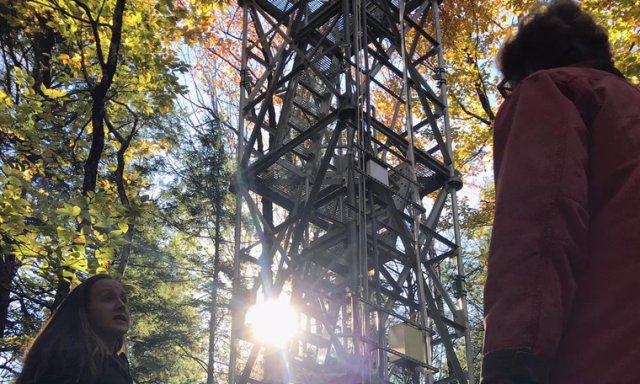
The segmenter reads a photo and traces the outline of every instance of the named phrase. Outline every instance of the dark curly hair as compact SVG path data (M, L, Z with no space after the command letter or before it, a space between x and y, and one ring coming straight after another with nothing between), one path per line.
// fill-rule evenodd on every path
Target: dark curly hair
M622 74L614 67L607 31L596 23L591 15L581 10L579 6L572 1L566 0L556 0L521 21L517 34L503 45L497 57L497 65L506 80L518 82L537 70L569 66L586 66L608 71L622 77Z

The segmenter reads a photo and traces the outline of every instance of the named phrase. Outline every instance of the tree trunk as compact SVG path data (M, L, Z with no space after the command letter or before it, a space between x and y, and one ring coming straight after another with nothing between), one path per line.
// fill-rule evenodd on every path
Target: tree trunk
M0 258L0 337L4 337L4 333L7 325L8 309L11 300L10 296L12 284L18 269L18 264L15 255L11 254L2 254L2 258Z
M217 319L216 315L218 290L219 281L220 261L221 235L221 227L222 207L221 196L215 201L215 228L214 251L214 268L212 281L210 314L209 333L208 359L207 380L207 384L214 384L215 351L215 337L217 333Z
M89 154L84 166L84 176L82 192L84 196L91 192L95 192L97 181L98 167L104 147L105 142L104 121L104 113L106 89L104 91L100 85L93 93L92 114L91 120L93 132Z
M65 279L64 276L63 269L61 269L58 275L58 284L57 286L53 304L51 309L53 314L57 309L65 298L66 298L70 291L70 282Z
M33 49L34 51L34 66L33 71L34 85L34 89L36 93L42 94L40 87L43 86L50 89L52 79L51 68L51 57L55 42L55 34L53 29L46 23L50 21L50 17L46 17L42 15L36 15L39 27L39 31L35 33ZM46 16L50 16L48 13Z
M118 151L117 156L116 183L120 201L125 207L130 207L130 202L127 196L124 179L125 158L125 154L129 146L136 129L134 126L130 137L126 140L119 138L121 142L121 147ZM126 243L124 244L120 254L119 262L117 271L120 276L124 276L125 271L129 260L135 229L135 224L131 223L125 236Z

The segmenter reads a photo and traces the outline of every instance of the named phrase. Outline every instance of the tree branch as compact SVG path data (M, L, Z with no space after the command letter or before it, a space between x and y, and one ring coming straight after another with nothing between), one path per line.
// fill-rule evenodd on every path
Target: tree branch
M458 97L453 92L452 94L453 96L455 101L465 114L466 114L478 120L484 124L491 127L492 121L485 118L467 109Z
M99 163L104 147L105 136L104 127L104 119L106 95L113 81L117 66L119 49L121 44L123 23L123 16L125 5L125 0L117 0L113 14L112 33L108 57L107 61L103 67L102 76L99 83L94 89L92 93L93 98L92 111L93 136L89 155L85 164L85 177L83 181L83 195L95 191L97 181L98 167Z
M102 50L102 46L100 37L99 32L99 26L96 20L94 20L90 10L88 6L82 2L78 0L73 1L84 11L86 15L94 37L96 46L96 53L100 64L104 72L106 64L104 60L104 56ZM114 15L115 18L115 12Z
M196 356L195 356L190 353L179 343L177 344L176 344L183 352L185 356L190 358L199 364L201 367L202 368L206 370L207 368L207 363L201 359Z

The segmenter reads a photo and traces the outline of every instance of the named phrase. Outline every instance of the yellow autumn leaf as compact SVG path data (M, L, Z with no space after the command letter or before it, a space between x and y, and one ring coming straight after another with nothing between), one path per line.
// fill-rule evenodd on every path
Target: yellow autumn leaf
M64 53L63 53L59 55L59 59L64 65L68 65L71 58L68 54Z
M142 14L138 12L131 14L127 19L128 24L133 25L138 25L142 20Z
M67 95L67 92L63 90L59 90L48 88L42 84L41 84L40 88L44 95L50 98L55 99L63 97Z
M13 102L11 98L4 90L0 89L0 103L3 105L12 106L13 104Z

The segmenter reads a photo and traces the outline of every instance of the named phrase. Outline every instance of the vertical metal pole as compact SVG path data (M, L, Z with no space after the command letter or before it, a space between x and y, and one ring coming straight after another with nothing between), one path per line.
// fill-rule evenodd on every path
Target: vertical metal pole
M240 80L240 91L238 133L237 151L236 155L237 169L236 213L235 221L234 238L235 253L233 264L232 293L232 325L230 343L229 372L229 384L236 384L237 346L237 341L242 319L238 318L241 312L239 309L238 296L240 285L240 258L241 242L242 220L242 198L243 194L240 189L244 189L245 187L243 172L240 168L242 161L244 138L246 93L247 59L248 55L247 51L248 33L248 10L246 2L242 2L243 14L243 29Z
M455 178L455 168L450 125L444 64L444 59L441 30L439 16L440 18L439 6L437 0L431 0L434 16L435 37L438 44L437 50L438 58L438 74L441 97L444 108L444 125L445 137L447 149L451 163L449 164L450 178ZM473 364L473 354L468 317L468 305L466 295L464 292L460 299L461 313L465 327L465 348L467 363L467 374L469 384L475 384L475 378ZM458 214L457 192L454 186L450 184L448 187L452 202L452 212L455 243L458 247L457 257L456 258L458 275L464 278L464 265L463 263L461 238Z
M428 318L425 295L426 284L422 270L422 264L420 258L420 213L417 208L422 203L419 195L416 168L414 144L414 136L412 118L411 95L408 78L407 63L411 60L407 57L404 26L405 0L400 0L399 5L399 25L401 36L401 50L403 66L403 96L405 100L406 112L407 131L409 135L408 157L411 165L412 203L411 211L413 212L413 251L415 258L415 270L416 280L418 287L418 298L419 304L421 325L426 328L428 324ZM427 364L431 365L431 344L430 339L424 331L422 331L425 342L425 355ZM427 380L429 382L433 379L429 373Z
M357 231L357 247L356 292L358 299L359 323L359 338L368 337L370 332L369 323L369 310L360 299L369 299L367 272L368 268L367 231L366 181L365 176L361 174L357 180L356 194L358 198ZM366 147L364 120L364 110L362 104L364 100L363 85L363 78L362 48L361 40L366 31L362 29L362 19L363 0L353 0L350 16L352 21L353 56L355 81L355 94L353 100L355 107L355 132L356 148L358 152L357 161L353 166L364 172L366 168L365 161L365 153L362 149ZM361 342L361 349L359 359L360 382L367 383L371 374L369 348L366 342Z
M348 225L348 234L351 260L350 267L350 277L351 298L350 302L352 313L352 331L353 355L356 360L356 373L362 382L362 360L363 355L362 336L362 326L359 271L360 265L360 244L357 240L359 231L355 221L350 221ZM345 102L355 106L358 94L354 90L355 83L351 76L351 68L349 63L352 53L353 42L349 40L352 36L352 30L353 16L351 12L352 0L342 0L342 11L344 18L344 35L342 45L344 54L343 65L345 80ZM350 121L345 121L347 133L347 157L349 166L347 180L347 198L350 205L356 207L355 162L356 156L355 151L356 147L355 142L356 134L354 124L358 118L354 109ZM345 116L343 119L350 119Z

